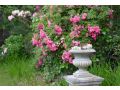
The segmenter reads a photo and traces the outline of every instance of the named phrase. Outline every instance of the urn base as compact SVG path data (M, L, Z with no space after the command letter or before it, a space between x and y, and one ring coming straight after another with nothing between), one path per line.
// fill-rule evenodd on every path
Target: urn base
M65 80L69 83L69 86L97 86L101 84L104 79L98 76L97 76L90 74L90 76L88 77L75 77L74 75L70 75L64 76Z

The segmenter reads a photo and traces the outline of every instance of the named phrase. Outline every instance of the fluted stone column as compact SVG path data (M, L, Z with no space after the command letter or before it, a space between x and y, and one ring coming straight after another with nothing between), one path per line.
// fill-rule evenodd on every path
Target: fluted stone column
M74 65L79 68L76 72L73 73L73 75L70 75L64 76L65 80L69 83L70 86L89 86L100 85L101 83L104 79L98 76L96 76L90 73L85 69L92 64L92 60L91 62L90 57L91 54L96 52L95 50L91 48L92 49L86 49L82 50L81 47L75 47L74 49L74 47L69 51L74 55L75 59L73 61L73 65Z

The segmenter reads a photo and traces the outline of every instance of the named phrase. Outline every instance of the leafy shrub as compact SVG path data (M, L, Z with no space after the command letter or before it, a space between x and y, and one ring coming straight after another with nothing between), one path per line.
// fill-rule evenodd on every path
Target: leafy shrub
M49 81L53 80L56 76L66 72L67 73L69 73L70 70L72 74L72 71L77 68L75 68L73 67L72 62L73 57L72 57L71 53L68 52L71 47L74 46L82 46L82 44L91 43L93 44L93 46L98 52L95 59L96 61L96 58L100 58L104 52L104 48L107 48L103 46L105 46L110 39L111 41L111 37L109 34L110 28L111 28L109 24L112 17L112 10L107 6L44 6L40 12L41 13L37 13L36 16L33 17L33 22L32 26L34 33L32 40L33 45L40 49L36 51L38 57L39 55L40 57L37 64L36 63L36 68L40 68L43 63L43 69L45 77L48 78ZM50 9L49 7L50 7L52 8Z
M11 35L10 37L5 40L5 44L1 47L3 48L7 48L7 54L10 55L18 54L18 55L23 53L21 52L23 48L23 36L21 35L17 36L19 35Z
M30 26L31 24L31 18L32 14L34 11L34 6L0 6L0 13L3 13L1 14L2 20L1 18L2 22L1 26L0 28L3 29L4 29L10 32L10 35L13 35L5 41L5 45L3 46L9 47L9 53L12 54L17 53L19 55L24 55L30 57L32 52L31 37L32 36L31 33L32 31ZM17 38L20 38L18 39L22 41L18 41L17 42ZM11 46L7 44L12 43L10 44L15 46ZM11 19L11 16L15 18ZM16 12L19 11L18 13ZM26 17L25 15L26 13ZM24 18L23 16L24 14ZM13 38L13 42L12 40ZM23 36L20 36L21 35Z
M2 52L6 47L7 49L7 53L5 54L10 55L14 55L15 54L21 57L23 56L24 57L31 57L32 55L32 48L33 48L31 44L30 39L31 35L26 36L28 37L23 37L23 35L12 35L5 40L5 44L0 48L2 48Z

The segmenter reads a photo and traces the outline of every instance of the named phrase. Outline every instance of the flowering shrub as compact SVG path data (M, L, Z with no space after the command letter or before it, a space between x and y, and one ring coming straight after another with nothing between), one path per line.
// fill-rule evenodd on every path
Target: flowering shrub
M107 36L106 34L108 33L110 28L107 24L111 23L110 22L110 17L112 17L112 13L110 11L111 9L107 6L53 6L55 7L51 10L54 12L48 12L51 11L48 6L44 6L41 11L37 13L35 17L33 17L33 23L32 25L34 34L32 40L33 45L36 46L37 49L40 49L41 50L36 53L39 54L40 60L42 59L42 64L41 63L37 66L41 66L43 64L44 68L50 66L49 68L52 68L51 74L52 73L55 71L54 75L59 74L67 70L70 65L71 71L73 67L72 64L71 66L73 58L69 50L72 46L82 46L87 43L94 43L92 42L98 43L100 37L99 36L103 37L102 39L104 40ZM55 64L56 68L53 68ZM37 65L39 63L38 61ZM50 64L52 65L47 65Z
M21 11L17 10L13 10L15 11L12 11L12 15L8 16L8 20L10 21L16 17L14 16L22 17L23 18L30 17L31 16L31 12L30 11L26 11L22 10Z
M3 53L2 54L12 55L13 54L17 55L18 54L22 54L22 52L21 52L23 48L23 36L21 35L17 36L19 35L14 35L16 36L12 35L10 37L5 40L5 44L1 47L3 49Z
M33 48L30 41L32 36L31 32L32 32L30 25L31 25L31 16L34 9L33 7L35 6L0 6L0 22L1 22L0 26L0 30L6 31L9 32L7 35L8 38L4 41L5 42L1 44L3 44L2 47L0 47L2 51L0 54L2 53L2 57L4 55L5 57L9 55L19 55L21 57L28 57L32 56L32 50ZM1 32L1 37L6 37L5 32L3 32L2 34ZM5 54L4 49L7 48L7 52ZM2 38L0 38L0 39L4 39Z

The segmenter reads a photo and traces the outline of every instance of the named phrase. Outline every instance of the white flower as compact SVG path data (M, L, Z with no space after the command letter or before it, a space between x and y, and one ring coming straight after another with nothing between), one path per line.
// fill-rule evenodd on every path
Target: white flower
M2 52L7 53L7 49L9 48L4 48L4 51Z
M14 17L15 16L12 15L8 16L8 20L11 21Z
M18 15L19 11L20 10L14 10L13 12L12 10L12 15L15 15L13 16Z
M25 13L24 12L23 10L19 12L18 15L19 16L23 17Z
M33 13L32 17L36 17L37 15L36 11L35 13Z
M27 16L31 16L31 15L30 11L25 11L25 15Z
M4 48L2 53L0 54L5 55L7 53L7 49L9 48Z
M87 44L87 48L89 49L92 49L92 44Z
M84 49L92 49L92 44L88 44L86 45L85 45L81 48Z

